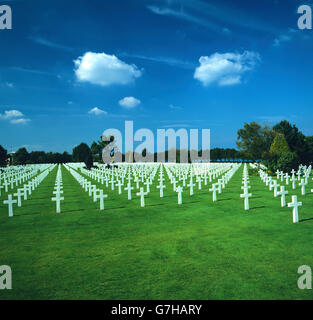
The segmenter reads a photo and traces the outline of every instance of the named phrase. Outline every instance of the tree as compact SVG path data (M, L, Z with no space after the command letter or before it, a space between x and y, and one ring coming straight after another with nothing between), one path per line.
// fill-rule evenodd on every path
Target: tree
M65 163L72 162L72 157L69 153L65 151L61 156L62 159L62 163Z
M7 161L8 157L7 150L5 149L0 145L0 166L5 166L7 165Z
M308 152L309 164L312 164L313 166L313 136L308 136L310 137L306 137L306 139L308 147Z
M42 151L34 151L29 154L29 158L28 162L32 164L48 163L47 162L47 160L46 153Z
M298 155L294 152L289 152L282 152L279 156L278 160L277 161L277 166L276 171L277 169L285 172L289 172L293 169L297 169L299 165L300 164Z
M13 157L13 160L14 164L18 165L22 165L26 164L29 159L29 154L26 149L27 148L23 148L25 147L18 149L15 153Z
M277 133L272 144L270 148L270 153L273 154L279 154L285 152L290 152L290 150L287 142L284 135L285 134Z
M272 128L275 132L284 134L286 140L288 144L289 148L291 152L294 152L299 156L300 162L304 164L312 160L309 157L309 146L304 134L294 125L291 125L288 121L284 120L279 123Z
M93 160L96 161L100 161L101 159L101 145L98 143L94 141L91 145L90 149L92 154Z
M89 169L92 167L93 163L93 161L91 151L89 147L86 143L81 143L80 145L76 146L73 150L73 155L72 155L74 163L75 162L85 162L87 168Z
M272 130L268 127L261 128L263 127L256 122L245 123L243 129L238 130L237 135L238 135L236 144L239 149L241 156L246 159L255 161L256 160L262 160L264 152L268 151L272 143L274 138L274 134Z

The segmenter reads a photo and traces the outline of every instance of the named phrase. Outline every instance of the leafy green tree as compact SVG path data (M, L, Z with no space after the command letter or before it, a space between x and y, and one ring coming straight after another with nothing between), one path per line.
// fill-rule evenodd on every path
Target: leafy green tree
M0 145L0 166L5 166L7 165L7 161L8 157L7 150L5 149Z
M285 134L277 133L272 144L270 148L270 153L273 154L279 154L285 152L289 152L290 150L287 142L284 135Z
M91 145L90 149L92 154L93 160L96 161L100 161L101 159L101 153L102 149L100 144L94 141Z
M297 169L300 163L298 155L294 152L289 152L291 151L287 152L281 152L277 161L277 169L278 169L285 172L289 172L293 169Z
M34 151L29 154L29 158L28 162L32 164L47 163L47 160L46 153L42 151Z
M69 153L65 151L61 156L62 159L62 163L65 163L72 162L72 157Z
M272 128L275 132L284 134L286 140L288 144L289 148L291 152L295 152L298 156L302 164L308 163L312 159L309 159L309 145L307 141L306 140L305 136L295 125L291 125L288 121L284 120L279 123Z
M13 156L13 161L15 165L25 165L29 160L29 154L26 149L27 148L23 148L25 147L18 149Z
M258 160L262 160L264 152L268 151L272 143L274 138L274 134L272 130L268 127L263 128L259 123L255 122L245 123L243 129L238 130L237 135L237 141L236 143L241 155L244 159L253 160L253 161Z
M103 141L101 136L97 143L94 141L91 145L90 147L92 155L94 161L101 161L102 159L102 154L103 150L109 143L114 141L114 136L111 136L109 140L110 141Z
M81 143L80 145L76 146L73 150L73 155L72 155L74 163L75 162L85 162L87 168L89 169L91 168L93 164L93 160L91 151L89 147L86 143Z

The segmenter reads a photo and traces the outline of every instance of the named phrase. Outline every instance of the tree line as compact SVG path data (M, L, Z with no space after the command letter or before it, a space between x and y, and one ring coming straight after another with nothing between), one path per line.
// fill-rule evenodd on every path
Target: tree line
M300 164L305 165L313 165L313 136L305 136L296 126L291 124L287 121L285 119L272 127L266 126L261 126L258 122L245 123L243 128L238 130L236 143L240 153L242 156L251 160L261 160L267 166L269 170L273 172L278 169L289 173L292 169L296 169Z
M255 161L259 161L266 165L271 171L282 170L286 172L296 168L301 164L306 165L312 164L313 158L313 136L306 136L295 126L284 120L273 126L263 126L256 122L244 123L244 127L238 130L236 143L238 150L231 148L213 148L210 152L210 157L211 161L240 161L244 160ZM58 153L39 151L28 152L25 147L20 148L14 153L9 155L4 148L0 145L0 166L6 166L7 164L16 165L50 163L85 162L87 168L91 168L94 162L102 162L102 150L106 147L109 142L104 142L101 138L97 141L95 141L89 146L84 142L73 148L72 155L66 152ZM180 150L176 149L176 162L180 163ZM129 161L128 156L122 155L122 161ZM157 162L157 153L153 153L152 159ZM142 153L143 157L147 154L147 150L143 149ZM165 159L168 159L168 151L165 151ZM115 138L111 137L111 143ZM201 156L201 150L198 155ZM190 161L190 152L188 156Z

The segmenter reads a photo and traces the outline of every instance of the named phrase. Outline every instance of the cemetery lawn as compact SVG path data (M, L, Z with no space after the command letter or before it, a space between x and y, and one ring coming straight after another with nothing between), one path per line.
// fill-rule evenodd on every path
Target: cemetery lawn
M297 289L298 266L305 265L313 266L313 193L309 193L313 186L311 177L307 189L307 196L301 196L299 186L295 192L288 186L287 203L291 201L291 195L298 195L298 200L304 203L299 209L300 224L292 224L292 208L280 208L280 198L275 198L258 176L250 176L251 186L250 211L243 211L243 199L239 199L243 166L240 167L221 194L217 195L218 202L212 203L212 193L208 191L209 185L200 190L195 185L194 196L189 197L189 188L184 188L182 206L177 205L177 195L167 179L163 200L159 198L159 191L154 184L145 200L146 208L140 208L140 199L132 192L133 200L128 201L126 191L120 196L109 188L102 187L109 196L105 201L105 211L99 211L99 202L95 203L66 169L62 168L65 201L61 203L62 214L55 214L55 203L51 200L57 167L48 175L20 209L14 204L14 217L8 218L7 206L3 205L4 193L0 198L0 265L9 265L12 269L12 290L0 290L0 299L206 299L313 299L313 291Z

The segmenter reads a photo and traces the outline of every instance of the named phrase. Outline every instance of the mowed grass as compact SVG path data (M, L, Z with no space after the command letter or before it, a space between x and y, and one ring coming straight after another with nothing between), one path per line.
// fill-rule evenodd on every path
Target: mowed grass
M298 267L305 264L313 267L313 195L310 191L313 187L311 177L306 196L301 196L299 186L294 192L289 185L287 202L291 202L291 195L296 194L304 206L299 209L301 222L297 224L292 224L292 208L280 208L280 198L275 198L258 176L250 176L251 186L250 211L244 211L243 199L239 198L243 165L231 179L216 203L212 203L212 192L208 193L209 186L204 186L200 192L196 186L194 196L189 197L189 188L184 188L183 205L177 205L177 196L168 180L163 199L159 199L159 191L154 184L146 201L146 208L140 208L140 199L132 192L133 200L127 201L127 190L120 196L113 190L93 181L98 187L102 187L109 196L105 201L105 211L99 211L99 202L95 203L66 169L62 168L65 201L61 203L62 214L55 214L55 202L51 201L56 174L56 167L20 208L14 207L14 217L8 218L7 206L3 205L4 194L0 199L0 265L10 265L13 273L13 290L0 290L0 299L313 299L313 290L301 290L297 288Z

